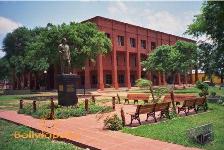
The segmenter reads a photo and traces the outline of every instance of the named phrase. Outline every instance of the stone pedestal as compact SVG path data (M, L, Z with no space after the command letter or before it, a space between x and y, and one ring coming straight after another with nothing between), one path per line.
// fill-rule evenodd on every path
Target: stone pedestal
M72 74L60 74L62 75L57 75L58 94L58 104L63 106L67 106L76 105L78 102L78 98L76 93L76 89L77 81L79 78L79 76Z

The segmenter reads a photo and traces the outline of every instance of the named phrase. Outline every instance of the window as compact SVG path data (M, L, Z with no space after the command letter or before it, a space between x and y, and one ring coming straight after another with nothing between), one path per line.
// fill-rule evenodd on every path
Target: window
M135 48L136 46L136 40L134 38L130 38L130 43L131 47Z
M124 84L124 75L123 74L118 76L118 80L119 84Z
M106 84L112 84L112 78L111 74L106 74Z
M156 43L155 42L151 42L151 50L154 50L156 47Z
M141 40L141 48L146 49L146 40Z
M110 34L109 33L105 33L108 39L109 37L110 39Z
M118 36L118 45L123 46L124 46L124 36Z

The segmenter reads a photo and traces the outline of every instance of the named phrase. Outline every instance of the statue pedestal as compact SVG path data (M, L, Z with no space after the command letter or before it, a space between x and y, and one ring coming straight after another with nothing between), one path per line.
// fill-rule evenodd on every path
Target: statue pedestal
M76 92L76 85L77 81L79 78L79 76L72 74L60 74L62 75L57 75L58 91L58 105L67 106L76 105L78 102L78 98Z

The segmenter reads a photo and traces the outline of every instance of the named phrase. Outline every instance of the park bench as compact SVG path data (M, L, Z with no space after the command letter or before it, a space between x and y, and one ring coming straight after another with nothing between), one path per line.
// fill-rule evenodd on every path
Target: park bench
M191 95L179 94L174 94L174 101L176 102L176 106L178 103L179 105L181 101L182 102L187 99L192 99L197 97L195 95ZM164 100L162 101L167 102L171 102L171 98L170 93L169 95L165 95Z
M155 112L155 105L157 104L149 104L145 105L137 105L136 112L132 114L130 114L131 116L131 123L130 123L131 125L133 120L138 120L138 121L141 126L140 115L141 114L147 114L147 116L146 120L147 120L149 116L153 116L153 117L156 121Z
M194 109L197 114L197 111L195 105L196 99L186 99L188 100L184 100L184 102L182 106L180 107L178 107L178 114L182 111L184 111L186 116L188 115L189 111L189 110Z
M202 97L198 98L196 98L196 101L195 104L197 112L201 107L205 112L208 108L207 107L206 101L206 98Z
M205 144L213 140L214 138L213 126L210 122L209 124L206 124L193 128L187 130L187 134L190 139L200 144Z
M148 103L149 97L149 95L148 94L138 93L129 93L131 94L127 94L127 98L125 98L125 103L128 102L128 105L130 100L134 100L134 105L136 102L137 104L139 100L143 100L145 102L143 103Z
M188 115L190 109L194 109L194 110L197 114L197 111L201 108L203 108L205 112L207 110L206 99L204 98L192 98L194 99L189 99L185 100L182 106L180 107L178 107L178 113L179 115L180 111L184 111L186 116Z
M128 115L131 115L131 123L130 123L131 125L133 120L138 120L138 121L141 126L140 115L141 114L147 114L146 122L151 115L154 119L156 123L157 121L155 114L155 113L159 111L160 113L160 118L165 117L169 118L170 120L169 114L169 110L170 102L166 102L164 103L149 104L143 105L137 105L136 111L133 113Z
M170 120L169 112L170 102L166 102L162 103L157 103L155 106L155 112L161 111L160 112L160 118L165 117L169 118ZM156 122L157 122L156 118L155 121Z

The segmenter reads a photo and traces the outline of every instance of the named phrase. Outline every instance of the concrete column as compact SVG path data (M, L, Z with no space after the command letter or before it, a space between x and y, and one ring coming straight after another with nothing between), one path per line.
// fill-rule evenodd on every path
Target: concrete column
M127 50L126 55L126 65L125 76L126 74L125 80L126 82L126 86L129 90L131 88L130 77L130 70L129 57L129 53Z
M125 80L126 86L129 90L131 88L130 77L130 66L129 62L130 64L129 59L129 55L128 46L129 40L126 33L125 34L125 42L124 40L125 44L125 49L126 53L125 51L126 55L126 64L125 69L126 67L125 72ZM126 26L125 28L125 33L126 31Z
M101 53L98 57L97 67L97 71L98 83L98 87L100 90L104 90L104 86L103 75L103 68L102 59L102 55Z
M115 47L116 43L115 45L116 41L116 35L112 33L113 34L112 37L112 79L113 87L116 89L118 89L118 82L117 75L118 77L117 72L117 60L116 45Z
M87 60L85 64L85 88L91 88L90 79L90 73L89 60Z
M141 44L138 43L142 41L139 41L139 40L138 36L136 40L137 42L137 46L136 44L137 50L137 60L136 58L137 64L137 79L140 79L141 77L141 69L142 71L141 66L141 53L140 52Z

